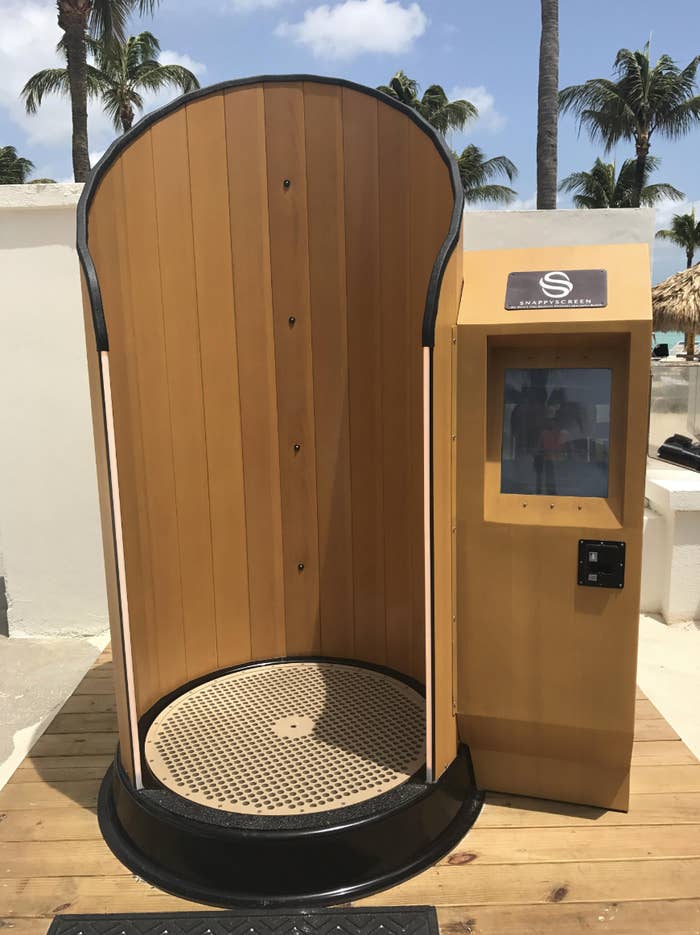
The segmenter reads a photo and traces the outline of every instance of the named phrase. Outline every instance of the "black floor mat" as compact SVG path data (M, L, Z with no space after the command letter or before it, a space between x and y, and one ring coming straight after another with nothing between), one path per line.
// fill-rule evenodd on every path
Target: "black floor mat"
M434 907L419 907L345 908L322 910L216 912L150 913L86 915L60 915L55 917L46 935L440 935Z

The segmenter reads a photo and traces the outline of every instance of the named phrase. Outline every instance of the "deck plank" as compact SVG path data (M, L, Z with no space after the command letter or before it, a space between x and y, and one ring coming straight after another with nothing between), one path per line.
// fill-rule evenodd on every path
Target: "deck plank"
M568 935L603 926L610 935L637 935L638 931L656 930L668 935L696 935L700 930L700 764L642 692L638 691L629 813L489 793L475 828L436 866L391 890L361 901L358 905L436 904L443 935L496 935L515 930L521 935ZM100 836L95 809L100 780L116 749L110 655L102 654L0 795L0 927L15 935L45 935L52 916L59 912L180 911L201 907L168 895L136 878L113 857Z
M543 906L482 906L473 912L465 909L445 907L438 910L438 919L442 935L502 935L513 932L519 935L562 935L569 932L578 933L601 929L608 935L639 935L644 932L661 932L665 935L695 935L700 928L700 898L688 900L670 900L620 903L598 902L579 904L554 903ZM21 932L17 935L34 935L34 932Z
M587 806L579 806L495 793L487 795L485 805L479 818L479 826L506 827L595 827L663 824L668 825L695 824L700 821L700 793L670 793L660 792L651 794L631 795L628 813L605 810Z

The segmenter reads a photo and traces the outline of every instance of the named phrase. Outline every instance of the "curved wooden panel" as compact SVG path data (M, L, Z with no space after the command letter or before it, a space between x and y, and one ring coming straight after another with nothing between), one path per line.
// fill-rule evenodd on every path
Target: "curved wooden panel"
M445 149L413 114L358 86L305 79L255 80L191 95L138 126L106 156L80 206L88 237L81 250L94 318L105 317L96 341L109 344L126 568L138 714L158 698L194 677L247 660L286 655L337 655L389 666L424 679L425 598L423 488L423 336L427 319L434 322L442 278L461 204ZM440 361L449 359L452 304L443 315ZM456 292L450 275L441 291ZM449 368L441 397L451 391Z

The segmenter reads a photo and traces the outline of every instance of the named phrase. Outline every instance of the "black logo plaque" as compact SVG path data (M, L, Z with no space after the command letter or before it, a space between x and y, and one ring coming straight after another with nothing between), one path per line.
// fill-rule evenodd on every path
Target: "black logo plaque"
M581 270L546 270L509 273L505 299L505 309L511 310L534 309L538 308L547 309L599 308L607 306L607 271L603 269Z

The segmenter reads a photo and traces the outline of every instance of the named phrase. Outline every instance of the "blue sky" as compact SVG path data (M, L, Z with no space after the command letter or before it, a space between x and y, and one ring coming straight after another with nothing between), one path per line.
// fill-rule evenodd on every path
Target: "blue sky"
M298 0L163 0L154 18L134 23L134 32L147 27L160 38L164 59L192 66L203 85L248 74L298 72L343 76L372 86L386 81L400 67L424 85L440 82L450 94L467 95L480 106L481 116L454 145L474 141L490 155L505 154L519 167L517 207L526 208L534 205L537 63L539 37L539 3L535 0L503 0L491 3L444 0ZM666 52L684 66L700 50L700 6L697 0L585 0L561 0L561 86L609 73L614 56L620 46L639 47L652 35L652 55ZM24 116L16 94L28 75L55 62L53 48L59 34L55 22L55 4L49 0L0 0L0 145L12 144L36 163L37 173L63 180L70 178L69 113L66 103L52 100L35 118ZM678 206L664 204L659 211L659 224L667 224L674 211L685 211L695 202L700 212L700 129L675 144L657 138L652 151L663 160L656 180L668 181L686 193L686 201ZM589 169L599 149L577 134L573 120L563 116L560 128L560 178L577 169ZM660 280L684 264L681 252L661 243L655 251L654 278ZM96 110L90 117L90 152L99 156L114 135L107 120ZM623 145L615 155L620 161L633 151ZM162 96L148 101L149 108L168 99Z

